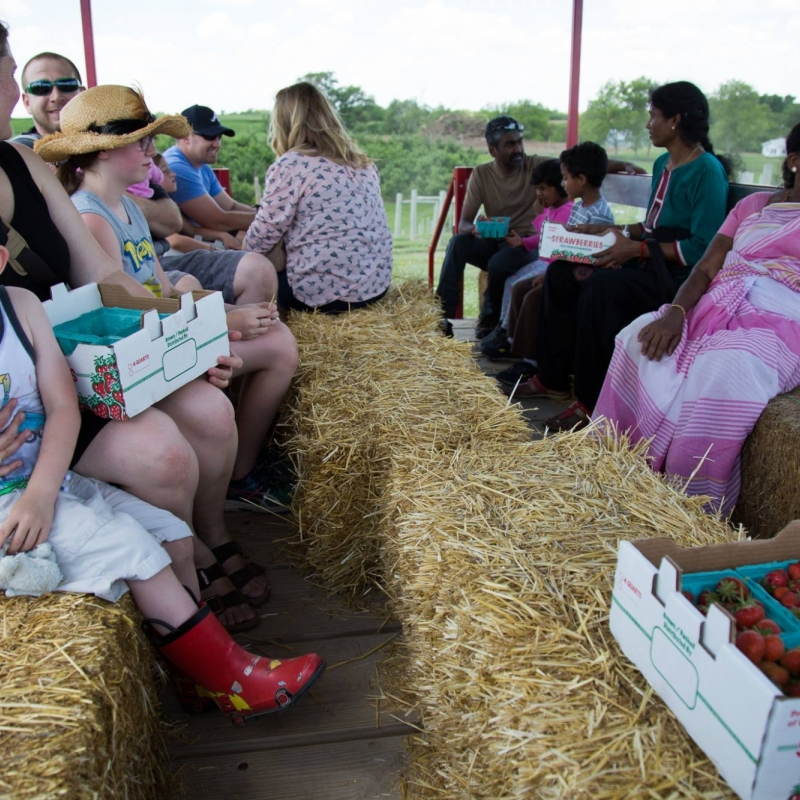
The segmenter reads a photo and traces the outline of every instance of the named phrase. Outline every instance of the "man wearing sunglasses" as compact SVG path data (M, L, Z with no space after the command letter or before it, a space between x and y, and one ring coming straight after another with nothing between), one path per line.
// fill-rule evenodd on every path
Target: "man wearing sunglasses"
M192 125L193 133L165 151L164 156L176 176L177 188L171 195L189 224L184 226L183 233L198 233L207 241L222 241L227 249L242 249L236 233L247 229L255 217L255 208L238 202L223 189L209 165L216 163L223 136L235 136L234 130L221 124L213 110L205 106L195 105L181 112Z
M33 57L24 66L21 77L22 91L21 97L25 108L33 119L33 126L23 134L13 137L13 141L32 148L35 141L43 136L60 131L60 113L62 108L78 93L84 90L78 69L70 59L52 52L44 52Z

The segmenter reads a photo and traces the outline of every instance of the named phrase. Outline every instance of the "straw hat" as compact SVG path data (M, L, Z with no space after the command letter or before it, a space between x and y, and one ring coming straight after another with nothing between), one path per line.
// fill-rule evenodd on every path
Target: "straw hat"
M115 85L102 85L87 90L76 95L62 110L60 116L61 131L44 137L34 143L34 149L46 162L61 162L70 156L120 148L149 136L161 133L177 138L189 136L192 132L192 127L182 115L165 115L157 119L150 113L140 92L125 86ZM143 125L135 130L130 130L131 123L135 126L137 122ZM123 132L113 133L115 129Z

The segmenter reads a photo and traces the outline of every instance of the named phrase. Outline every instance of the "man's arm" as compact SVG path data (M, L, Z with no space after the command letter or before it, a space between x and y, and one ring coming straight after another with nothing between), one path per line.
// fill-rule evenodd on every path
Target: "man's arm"
M213 198L225 211L239 211L254 212L255 210L254 206L245 204L237 201L233 198L223 189L221 193L215 194Z
M609 159L607 169L607 173L647 174L646 170L630 162Z
M128 192L126 196L132 200L140 209L144 215L153 238L166 238L182 229L182 217L178 205L168 197L158 199L141 197Z
M458 230L459 233L474 233L475 229L474 221L480 206L480 204L465 202L462 208L461 217L459 221Z
M474 221L479 209L483 202L475 171L474 170L469 179L463 207L460 219L458 225L458 233L475 234L475 228Z
M183 214L196 222L202 227L221 231L246 230L255 218L256 211L251 208L247 210L225 209L218 203L217 199L233 204L242 209L249 208L237 203L224 192L214 198L207 194L202 195L186 201L180 204L180 209Z
M212 242L221 241L226 249L233 250L241 250L241 244L238 239L227 231L217 230L202 226L197 226L190 220L182 216L182 226L179 232L187 237L194 237L198 235L205 241Z

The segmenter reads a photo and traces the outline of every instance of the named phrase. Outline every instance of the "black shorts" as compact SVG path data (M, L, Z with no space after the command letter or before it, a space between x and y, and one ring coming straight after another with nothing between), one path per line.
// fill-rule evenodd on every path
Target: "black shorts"
M73 456L69 466L72 469L81 458L86 450L95 438L111 420L102 418L88 410L81 409L80 413L81 421L80 429Z

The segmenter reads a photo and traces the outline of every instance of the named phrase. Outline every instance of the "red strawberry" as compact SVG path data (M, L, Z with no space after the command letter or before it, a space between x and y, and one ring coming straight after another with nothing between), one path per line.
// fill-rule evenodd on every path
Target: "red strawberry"
M788 591L780 597L780 603L787 608L793 609L796 608L800 608L800 595L792 591Z
M765 651L763 657L765 661L778 661L785 652L785 645L782 639L779 635L769 634L764 636L765 644Z
M695 603L695 599L693 593L687 590L682 590L682 592L681 592L686 599L693 604Z
M104 376L104 380L107 391L111 393L114 388L119 384L114 373L110 372L106 372Z
M101 417L101 418L108 419L110 415L108 407L101 403L93 407L92 410L95 414Z
M769 618L765 618L755 625L754 629L761 633L762 635L766 636L770 634L781 634L781 629L777 622Z
M112 393L112 397L118 404L122 406L124 405L123 400L123 393L121 389L115 389Z
M779 663L786 668L793 677L800 677L800 647L796 647L785 651L786 652L779 658Z
M790 677L788 670L780 665L770 661L766 661L758 666L771 681L781 689L788 685Z
M101 397L105 397L106 393L106 388L104 383L101 379L100 381L94 381L92 384L92 389L97 395Z
M787 570L790 579L796 580L800 579L800 561L799 561L792 564L788 565Z
M762 583L770 593L774 593L775 589L779 587L786 587L788 584L788 576L787 572L781 569L777 569L766 574L762 580Z
M114 420L121 420L125 418L124 409L120 405L114 404L109 407L110 418Z
M776 600L780 600L784 595L790 592L788 585L784 586L779 586L775 588L773 592L773 596Z
M765 613L762 605L756 601L750 600L739 605L734 611L734 617L738 626L742 628L751 628L765 618Z
M709 590L705 590L699 593L697 598L697 602L698 606L702 606L707 609L713 603L718 601L718 597L715 592Z
M735 602L739 603L749 598L750 593L743 581L738 578L730 576L722 579L718 582L715 591L723 602Z
M784 691L787 696L796 697L800 697L800 682L791 678L784 688ZM794 794L788 800L800 800L800 794Z
M765 650L765 641L763 636L759 633L753 630L746 630L736 637L735 644L753 663L758 664L763 658Z

